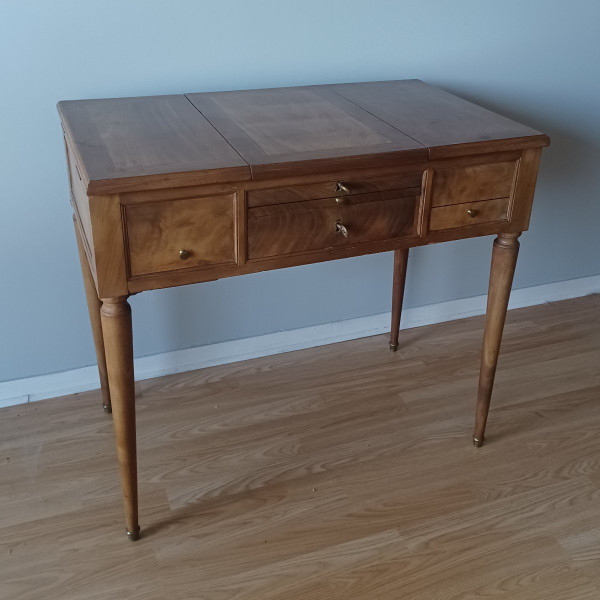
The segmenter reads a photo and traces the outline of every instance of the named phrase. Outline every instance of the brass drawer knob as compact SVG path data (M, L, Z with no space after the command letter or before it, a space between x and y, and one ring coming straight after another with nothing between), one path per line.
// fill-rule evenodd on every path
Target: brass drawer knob
M348 236L348 230L342 223L339 219L336 223L335 228L337 232L342 234L343 236L347 238Z
M468 208L467 213L471 218L475 218L478 214L478 211L473 209L469 209Z
M337 182L336 187L336 192L345 194L349 194L351 193L348 187L341 182Z
M180 249L179 254L180 259L182 260L186 260L190 258L192 253L188 250L184 249Z

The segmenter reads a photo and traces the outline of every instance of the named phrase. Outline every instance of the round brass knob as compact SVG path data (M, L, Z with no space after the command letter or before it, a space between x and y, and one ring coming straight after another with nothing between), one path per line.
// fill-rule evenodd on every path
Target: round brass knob
M478 211L473 209L469 209L468 208L467 213L471 218L475 218L478 214Z
M188 250L184 249L180 249L179 254L180 259L182 260L186 260L190 258L192 253Z
M337 182L336 187L336 192L340 192L344 194L350 194L350 191L348 187L341 182Z
M336 224L335 228L337 232L342 234L343 236L347 238L349 233L347 228L343 225L341 221L337 221Z
M343 196L339 196L335 198L336 203L339 204L343 204L345 199L344 198Z

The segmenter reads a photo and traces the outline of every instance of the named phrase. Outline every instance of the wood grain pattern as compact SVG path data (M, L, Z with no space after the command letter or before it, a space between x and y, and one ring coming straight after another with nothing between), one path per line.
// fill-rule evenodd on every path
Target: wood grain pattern
M249 260L331 248L338 246L350 245L415 235L417 208L421 188L411 190L400 190L345 196L343 204L339 204L335 198L254 207L248 210L248 256ZM346 237L335 228L337 223L346 229Z
M97 291L100 298L107 297L117 297L128 294L125 242L123 232L122 210L118 194L108 196L95 196L89 197L89 203L94 251L94 261Z
M437 207L432 208L429 228L433 231L460 227L473 226L485 223L506 221L508 217L510 198L497 198L499 199L489 200Z
M549 144L548 136L417 80L409 80L193 94L60 102L58 106L68 144L73 148L73 158L89 194L100 195L195 185L261 180L272 177L301 176L370 167L392 167L422 160L540 147Z
M523 231L528 230L538 170L541 154L541 148L533 148L524 151L518 162L517 173L510 210L509 217L514 223L520 223Z
M126 232L130 270L132 276L184 268L236 264L236 229L235 194L226 195L132 204L124 207ZM184 259L179 255L182 250L190 254Z
M337 180L322 181L300 185L275 187L250 190L248 194L248 207L263 206L271 204L279 204L296 201L334 197L343 197L347 195L389 190L396 190L405 188L420 187L422 180L422 171L389 174L384 172L374 177L359 178L361 177L344 178ZM347 192L340 188L340 184L347 188Z
M203 116L195 109L183 95L72 101L60 102L58 106L67 138L71 140L79 156L78 166L88 182L87 193L91 195L105 195L126 189L129 184L146 185L156 182L185 182L188 178L205 183L250 179L250 171L246 163Z
M510 197L513 189L516 171L516 161L510 162L488 163L461 168L441 169L435 171L432 194L432 206L443 206L484 200Z
M548 145L549 139L540 132L495 113L440 89L415 79L411 80L370 82L351 84L341 84L329 86L338 93L427 146L430 158L436 158L464 154Z
M0 409L0 597L12 600L190 600L248 600L399 599L598 600L600 575L598 515L600 508L600 403L600 295L509 311L490 418L490 444L478 450L464 444L472 423L483 316L403 331L400 351L387 353L387 334L140 382L137 400L140 486L146 536L130 545L121 537L122 519L112 425L98 410L100 391Z
M257 259L233 266L205 267L197 269L192 268L175 271L169 271L131 278L128 282L129 293L209 281L252 273L341 259L375 253L393 251L400 248L411 247L488 235L496 235L501 232L508 232L520 230L519 224L508 221L484 223L471 227L457 227L450 229L430 231L425 238L417 235L384 240L355 243L348 242L347 244L324 249L312 250L296 254L282 255Z
M276 268L280 268L370 253L482 235L522 231L528 222L539 159L539 149L520 151L502 152L473 156L455 157L411 165L400 165L395 168L363 168L354 172L346 170L338 173L338 177L316 173L300 177L286 177L265 181L250 181L235 185L229 184L177 187L166 190L150 190L126 193L119 196L124 205L194 198L199 196L237 194L239 198L245 197L248 201L240 200L238 208L237 235L238 265L194 266L188 263L185 268L154 272L131 277L127 283L128 292L132 293L155 288L206 281ZM417 183L422 178L423 200L419 209L417 235L410 237L403 236L390 240L374 239L358 243L316 244L317 249L247 261L246 203L250 209L271 204L293 203L334 193L337 182L345 184L353 192L387 188L392 184L403 186ZM471 173L470 168L476 167L475 173L489 173L494 177L497 163L518 163L516 179L507 215L501 210L491 211L496 204L491 205L476 218L461 225L453 221L451 228L429 230L432 189L435 182L434 171L453 171ZM481 188L482 182L476 175L471 184ZM453 220L464 217L462 211L452 212ZM330 232L328 228L324 236L330 240ZM481 165L490 165L490 170L483 169ZM483 217L490 212L490 220ZM427 177L418 175L427 172Z
M398 162L426 157L428 151L423 145L324 86L301 87L190 94L186 96L219 131L250 165L253 179L263 178L273 174L310 172L315 162L333 158L343 164L344 157L352 158L361 155L387 155Z

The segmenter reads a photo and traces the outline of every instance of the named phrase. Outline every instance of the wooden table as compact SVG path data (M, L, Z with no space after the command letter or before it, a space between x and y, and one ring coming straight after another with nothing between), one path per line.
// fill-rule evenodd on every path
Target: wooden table
M548 136L417 80L408 80L210 93L60 102L58 106L63 126L76 233L97 357L105 412L113 414L128 538L139 538L134 383L130 295L147 290L196 283L249 273L391 250L395 251L390 348L396 351L409 247L495 233L473 443L482 445L521 231L528 228L541 148L549 144Z

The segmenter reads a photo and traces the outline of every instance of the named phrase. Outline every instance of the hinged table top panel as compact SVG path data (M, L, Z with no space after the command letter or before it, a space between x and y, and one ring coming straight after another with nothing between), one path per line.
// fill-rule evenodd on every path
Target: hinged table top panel
M59 102L58 107L67 139L76 153L81 174L88 184L88 193L110 193L119 191L124 184L139 183L141 190L146 185L173 175L182 179L202 173L207 183L249 179L251 174L248 165L214 128L183 95L159 96L73 101Z
M59 108L67 140L73 149L89 194L102 194L167 185L171 186L231 182L280 176L293 176L351 168L355 165L377 167L441 157L548 145L547 136L418 80L407 80L163 96L59 102Z
M188 98L219 131L250 165L254 178L275 174L293 175L300 171L312 171L327 159L327 164L344 162L343 158L372 156L377 160L409 161L428 157L427 148L421 143L340 95L328 86L301 87L231 92L190 94Z
M428 147L430 151L430 158L466 153L466 145L470 146L478 152L484 152L486 145L494 144L494 150L521 148L548 145L549 139L538 131L507 118L419 80L402 80L348 84L340 84L331 86L335 91Z

